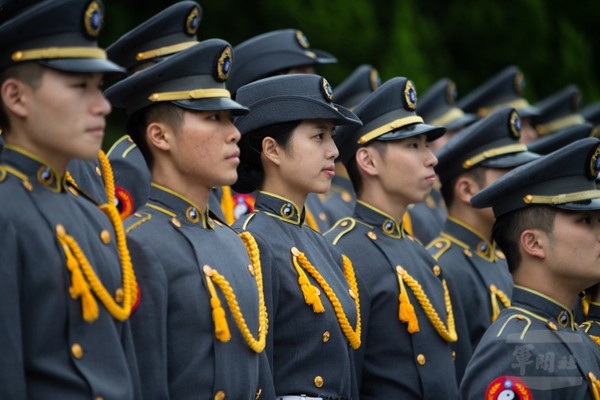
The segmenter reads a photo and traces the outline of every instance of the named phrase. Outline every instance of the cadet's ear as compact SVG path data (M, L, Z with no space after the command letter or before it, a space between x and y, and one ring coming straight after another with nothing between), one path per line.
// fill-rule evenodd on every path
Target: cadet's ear
M27 106L28 102L28 98L27 94L33 90L30 86L19 80L14 78L8 78L3 83L0 89L0 92L4 106L7 110L19 117L23 118L27 116L28 112Z
M262 141L262 156L271 162L276 165L280 165L281 161L281 152L283 150L276 141L276 140L271 137L266 136Z
M381 154L378 151L371 147L360 147L357 151L355 155L355 159L359 170L363 171L366 175L374 176L378 175L378 171L377 166L379 165L378 160L375 158Z
M547 234L541 230L537 229L527 229L522 231L519 237L520 246L523 252L531 257L536 258L543 260L546 258L546 250L547 252L549 242Z
M160 150L166 151L170 150L171 145L170 142L172 141L174 133L172 129L168 125L161 122L151 122L146 128L146 137L148 141L151 146Z
M482 189L471 177L465 175L461 175L456 181L454 188L454 197L464 203L469 204L472 197Z

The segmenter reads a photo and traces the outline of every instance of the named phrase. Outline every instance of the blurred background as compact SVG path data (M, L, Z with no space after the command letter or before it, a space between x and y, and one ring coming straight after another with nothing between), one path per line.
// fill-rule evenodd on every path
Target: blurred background
M482 2L467 0L269 0L252 1L231 0L199 0L203 13L198 34L199 40L217 37L228 41L233 46L253 36L276 29L295 28L304 32L312 47L330 52L338 58L338 64L321 66L317 72L327 78L334 88L360 64L370 64L377 68L383 81L395 76L407 76L415 82L418 92L423 93L438 79L445 77L455 80L460 98L508 65L518 65L524 73L527 83L525 97L532 103L542 99L572 83L578 85L583 94L582 107L600 99L600 83L597 71L600 66L600 36L598 32L600 1L530 0L489 0ZM174 2L157 0L143 2L104 0L106 8L105 26L100 39L101 46L106 47L126 32ZM123 115L115 109L109 120L105 148L123 134Z

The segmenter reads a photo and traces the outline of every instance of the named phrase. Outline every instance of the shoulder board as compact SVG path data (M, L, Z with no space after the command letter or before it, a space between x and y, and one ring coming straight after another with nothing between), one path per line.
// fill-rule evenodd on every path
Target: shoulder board
M115 142L108 151L107 155L109 159L114 158L125 158L131 150L132 150L137 146L130 137L129 135L124 135Z
M326 232L324 234L327 238L331 238L332 242L335 246L342 237L349 232L353 230L356 225L356 220L350 217L346 217L341 219L331 228Z
M250 214L248 214L241 218L245 218L245 219L242 225L242 231L245 231L247 228L247 226L251 220L257 213L256 211L255 211Z
M438 260L451 246L451 242L448 238L438 237L429 243L426 248L432 255L435 260Z
M136 212L129 217L128 217L124 223L126 229L126 233L130 232L137 228L146 222L152 219L152 214L145 212Z
M518 335L519 339L523 340L530 327L532 323L531 317L522 313L516 313L509 316L503 323L496 336L499 337L509 335Z
M6 179L8 174L4 166L0 165L0 183L4 182Z

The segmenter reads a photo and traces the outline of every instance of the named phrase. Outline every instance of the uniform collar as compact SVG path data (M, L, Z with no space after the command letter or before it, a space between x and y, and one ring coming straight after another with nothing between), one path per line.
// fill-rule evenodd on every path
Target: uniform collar
M182 195L168 188L153 182L152 181L149 195L148 206L172 217L171 222L176 225L183 223L194 225L199 225L206 229L214 229L214 221L208 216L208 210L202 211L194 202Z
M300 212L300 208L290 200L278 195L260 190L256 196L255 209L262 211L277 217L291 224L302 225L305 219L305 211L304 207Z
M519 308L523 308L535 314L545 320L547 320L547 324L551 329L555 330L557 324L568 329L574 330L575 326L574 317L571 309L559 303L547 296L534 290L517 285L515 285L513 291L511 307Z
M401 222L396 221L392 216L361 200L357 200L354 213L354 216L364 222L372 226L383 234L390 237L397 238L402 238L404 234Z
M7 172L12 172L23 180L23 184L27 187L31 187L30 181L37 181L43 186L53 191L58 192L64 191L65 187L65 175L58 172L48 162L28 151L20 147L5 144L3 149L1 158L2 162L7 168Z
M480 233L465 223L453 217L449 216L445 224L442 235L443 236L485 259L491 261L496 261L496 247L495 243L488 240Z

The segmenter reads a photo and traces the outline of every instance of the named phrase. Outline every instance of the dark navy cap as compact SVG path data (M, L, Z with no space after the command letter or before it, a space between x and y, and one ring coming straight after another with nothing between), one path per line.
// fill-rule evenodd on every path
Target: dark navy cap
M365 64L358 67L341 83L337 86L334 95L334 102L343 106L349 109L353 109L363 100L381 85L381 79L377 70L370 65Z
M306 74L289 74L262 79L239 88L235 101L251 109L250 113L236 119L235 124L242 135L260 128L274 124L295 121L318 119L332 120L335 125L361 125L360 120L349 110L341 106L332 103L333 91L326 79L318 75Z
M306 37L301 31L293 29L285 29L262 34L247 40L234 47L236 58L236 63L232 69L231 78L227 84L234 95L240 87L256 80L274 75L284 70L296 67L334 63L338 60L332 55L321 50L311 48Z
M27 61L33 61L47 67L66 72L83 73L100 73L123 72L122 68L107 59L105 51L97 46L97 39L104 22L104 8L101 0L54 0L39 2L19 12L0 26L0 70Z
M569 85L561 90L536 103L535 106L539 111L539 115L531 119L537 133L541 136L552 134L562 129L585 122L583 116L579 113L579 109L581 101L581 93L577 85Z
M584 123L579 125L575 125L561 130L555 133L540 138L532 142L527 145L530 152L531 151L543 155L548 154L578 140L594 135L594 127L590 124Z
M467 113L474 113L480 117L484 117L501 106L509 106L515 108L522 117L532 117L538 113L535 107L531 106L523 96L525 85L524 73L516 66L509 66L492 77L470 93L461 98L458 102L458 107Z
M23 11L28 7L38 3L42 0L0 0L0 24L12 18L18 14Z
M194 1L181 1L166 8L143 23L122 36L114 43L106 49L109 59L129 70L143 63L156 60L174 54L198 43L196 34L202 17L202 8Z
M417 112L424 120L427 124L437 125L446 127L450 132L466 126L472 123L478 119L478 115L466 113L456 105L457 92L455 83L446 77L435 82L424 94L420 96Z
M509 172L475 195L471 201L471 205L476 208L492 207L496 217L532 205L546 205L565 210L576 211L583 211L600 210L600 190L596 189L595 180L600 170L600 141L596 138L585 138L572 143L567 146L513 170Z
M587 106L581 110L581 114L585 119L585 120L589 122L595 126L600 126L600 100Z
M445 133L446 128L424 124L422 118L416 114L417 102L417 96L416 89L412 81L404 77L395 77L386 82L362 102L355 110L356 115L362 120L363 126L343 127L337 129L335 139L340 153L338 161L347 164L359 148L374 140L381 141L393 141L426 134L428 140L435 140Z
M225 87L232 60L232 49L226 41L219 39L209 39L176 54L159 63L126 78L107 89L105 95L115 107L126 109L129 116L144 108L160 102L168 102L189 110L205 111L232 110L234 114L247 113L247 108L232 100L229 92Z
M521 124L518 112L512 107L503 107L466 128L450 139L444 147L436 155L439 161L435 168L443 185L460 174L468 171L477 166L500 169L513 168L531 161L539 157L538 155L527 151L527 145L519 143Z

